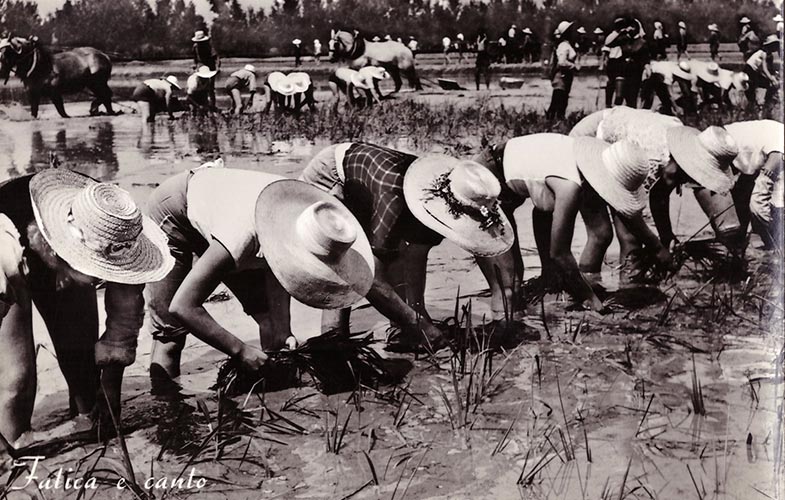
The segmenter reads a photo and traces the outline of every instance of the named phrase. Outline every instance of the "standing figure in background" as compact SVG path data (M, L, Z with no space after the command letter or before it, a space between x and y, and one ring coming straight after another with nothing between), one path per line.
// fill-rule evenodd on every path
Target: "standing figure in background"
M740 19L741 28L740 35L737 43L745 61L749 59L751 55L761 48L761 43L760 38L752 26L751 21L748 17L745 16Z
M507 32L507 44L506 42L507 54L506 61L509 63L516 63L518 59L517 48L518 34L517 29L517 25L512 24Z
M602 55L602 48L604 45L605 35L603 29L599 27L596 27L593 32L595 36L592 45L592 49L594 53L599 59Z
M450 56L451 44L452 42L449 36L444 36L442 39L442 46L443 58L445 66L448 66L451 62Z
M652 45L651 49L653 58L657 60L663 60L667 59L667 47L668 45L667 36L664 31L663 24L659 21L654 21L654 31L652 37Z
M418 52L419 44L415 37L413 36L409 36L409 40L407 44L407 46L411 51L414 59L416 56Z
M576 48L577 56L576 62L579 64L581 63L581 59L585 56L589 49L588 48L587 33L584 27L580 26L576 31L575 50Z
M192 69L195 70L201 66L205 66L211 71L215 72L209 80L209 94L208 92L209 106L215 110L216 105L215 100L215 76L218 72L220 67L220 60L218 55L210 43L210 36L203 30L197 30L192 39L193 43L193 51L194 61Z
M614 20L614 25L612 31L605 37L601 51L602 55L599 65L599 72L605 70L607 78L605 89L605 107L608 108L612 107L614 103L614 96L617 87L621 88L623 81L622 70L623 66L621 42L627 34L623 30L627 25L627 21L624 17L619 17Z
M524 62L535 62L537 58L536 58L534 50L534 40L533 33L530 28L527 27L522 30L523 39L522 44L522 53Z
M457 39L455 43L455 48L458 53L458 62L459 64L463 63L464 57L464 53L466 46L463 33L459 33L456 37Z
M720 35L717 24L712 23L708 25L709 32L709 41L710 56L713 61L719 61L719 55Z
M299 67L301 64L302 48L301 46L302 42L299 38L295 38L292 42L294 47L295 67Z
M478 33L476 41L476 51L477 49L475 68L475 76L476 90L480 91L480 75L484 73L485 79L486 89L489 89L491 59L488 50L488 39L485 29L481 28Z
M319 39L314 39L313 44L313 50L314 60L316 64L319 64L320 62L321 57L322 45Z
M689 99L692 94L692 85L695 78L691 71L691 65L686 61L653 61L650 65L650 70L648 76L641 84L640 95L642 102L642 109L651 109L655 95L660 99L659 114L674 115L673 100L670 89L674 83L678 83L681 93L683 102Z
M645 38L645 33L639 20L633 19L625 28L620 44L622 51L622 59L621 78L616 80L617 86L615 90L615 97L614 104L619 105L623 103L633 108L637 107L639 91L644 73L648 73L650 69L651 56Z
M686 22L682 21L679 21L678 26L678 30L676 38L677 56L677 60L681 60L682 57L685 57L689 59L689 55L687 51L690 40L690 36L687 30Z
M560 41L555 50L555 62L551 77L553 90L551 102L546 114L549 119L563 119L565 116L574 75L578 68L576 61L578 56L575 46L575 33L572 21L562 21L557 28L557 33Z

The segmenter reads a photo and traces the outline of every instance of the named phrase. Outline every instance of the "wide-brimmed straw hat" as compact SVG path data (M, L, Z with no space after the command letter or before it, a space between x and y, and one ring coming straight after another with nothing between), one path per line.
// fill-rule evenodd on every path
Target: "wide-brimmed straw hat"
M510 223L500 208L498 199L501 189L499 181L489 169L473 161L463 160L440 154L428 154L417 159L409 167L404 178L404 198L411 212L421 223L474 255L483 256L493 256L505 252L512 246L514 235Z
M593 33L596 34L603 34L604 32L605 31L601 29L603 28L598 27L594 29Z
M678 27L686 29L687 27L685 22L683 21L679 21L678 23Z
M209 66L203 65L198 68L198 69L195 74L200 78L204 78L207 79L211 78L217 74L217 70L210 70Z
M288 77L282 73L277 71L269 74L267 78L267 82L272 91L288 96L294 94L294 87Z
M720 69L719 65L715 62L707 62L709 63L702 64L697 67L695 72L696 76L707 83L711 83L718 84L720 80Z
M562 35L567 32L567 31L574 23L571 21L561 21L558 25L555 31L556 34Z
M195 42L199 42L206 41L210 39L210 36L206 34L203 30L198 30L194 32L194 37L192 37L192 41Z
M686 126L669 128L666 132L667 142L671 155L688 176L705 188L718 193L728 192L733 186L734 182L730 167L739 150L736 142L730 134L721 127L711 126L702 132L694 128Z
M586 34L586 32L585 27L581 26L576 31L577 33L582 34Z
M751 23L751 20L747 17L745 16L741 18L739 22L741 24L747 24Z
M112 184L100 183L89 177L66 169L52 169L41 171L30 179L29 188L34 214L41 233L56 254L75 270L86 275L107 281L126 284L141 284L158 281L166 276L174 265L174 260L170 253L165 234L152 220L142 214L128 192Z
M527 34L533 34L532 30L529 27L525 27L522 31L522 33Z
M779 37L775 34L771 34L767 36L762 45L764 49L765 48L772 47L770 46L778 47L782 42Z
M643 150L630 141L624 140L609 144L593 137L579 137L575 139L574 148L578 168L585 179L604 201L624 216L632 216L640 212L645 206L646 194L643 185L649 171L648 158Z
M255 226L259 238L261 250L272 272L291 296L309 306L324 309L335 309L347 307L361 300L370 290L374 277L374 259L369 242L360 224L350 211L334 197L318 188L301 181L287 179L273 182L262 191L256 203Z
M779 13L773 17L772 20L774 22L783 22L783 16Z
M255 68L254 66L250 64L246 64L244 67L244 69L251 72L255 72Z
M174 87L178 89L181 89L179 82L176 76L172 75L169 75L165 77L165 81L167 82Z
M718 25L713 23L708 25L708 29L711 31L719 31L718 29Z
M684 80L692 80L694 76L692 72L692 67L689 62L685 61L681 61L673 66L672 71L673 76L680 78Z
M662 29L663 27L662 23L659 21L655 21L653 24L655 28Z
M294 93L301 93L307 91L311 84L311 80L308 74L303 72L292 72L287 77L293 88Z
M300 45L302 43L301 40L296 38L297 39L292 40L292 44L296 45Z

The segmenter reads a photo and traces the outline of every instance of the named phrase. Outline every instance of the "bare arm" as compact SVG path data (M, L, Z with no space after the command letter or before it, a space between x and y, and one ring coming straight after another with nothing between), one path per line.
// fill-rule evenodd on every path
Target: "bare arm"
M668 247L675 238L672 229L669 210L670 202L670 195L674 188L673 186L669 186L660 180L655 183L650 192L650 207L655 226L659 235L659 239L663 246Z
M233 357L238 357L243 364L252 369L260 367L266 358L262 351L246 344L216 322L214 318L208 313L203 304L225 275L235 269L234 260L224 246L214 239L207 250L195 264L175 294L170 305L170 313L187 327L196 337L219 350Z

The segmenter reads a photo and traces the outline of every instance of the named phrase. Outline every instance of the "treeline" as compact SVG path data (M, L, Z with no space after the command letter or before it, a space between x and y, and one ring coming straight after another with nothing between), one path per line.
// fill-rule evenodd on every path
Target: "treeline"
M734 41L738 33L738 21L743 15L751 18L763 35L774 31L772 19L777 11L772 2L748 0L663 0L659 1L619 0L546 0L539 5L533 0L509 0L432 2L428 0L284 0L275 4L271 11L245 8L236 0L210 0L215 15L210 30L216 50L223 56L246 56L287 55L293 52L292 38L302 39L305 53L310 53L314 39L320 39L326 52L331 27L357 27L368 37L417 38L423 50L438 50L443 36L454 38L460 32L471 42L480 28L486 29L492 38L502 36L513 23L520 29L527 27L544 39L561 20L573 20L590 32L597 26L607 29L614 18L620 15L630 15L640 18L649 33L655 20L663 21L667 32L673 35L678 21L686 20L695 43L703 41L708 37L707 24L718 23L724 41ZM0 30L19 36L37 35L41 40L56 47L93 46L108 52L117 58L156 59L189 56L193 31L206 28L205 20L197 14L190 0L155 0L153 5L147 0L67 0L63 6L45 19L40 16L35 2L27 0L0 0Z

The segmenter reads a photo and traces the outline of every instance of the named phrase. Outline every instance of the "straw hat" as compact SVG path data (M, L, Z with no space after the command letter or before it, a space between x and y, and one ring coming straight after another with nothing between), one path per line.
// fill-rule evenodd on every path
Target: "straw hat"
M174 260L169 251L166 236L152 220L142 214L128 192L112 184L100 183L85 175L65 169L47 169L31 177L29 188L35 217L42 234L54 251L59 256L75 270L87 275L107 281L126 284L141 284L157 281L165 277L173 267Z
M649 171L648 159L643 150L628 140L619 141L611 145L599 139L588 137L577 137L574 143L574 149L579 170L585 179L604 200L622 215L631 216L640 212L645 206L646 194L643 185Z
M206 41L210 39L210 36L206 34L203 30L198 30L194 32L194 37L192 37L192 41L195 42L201 42Z
M251 72L255 72L255 68L254 66L250 64L246 64L244 67L244 69Z
M777 47L782 43L778 36L775 34L770 34L772 35L768 35L762 45L764 49L773 46Z
M272 183L262 191L256 203L255 226L259 238L261 250L272 272L291 296L309 306L324 309L335 309L347 307L361 300L370 290L374 277L374 259L369 242L360 224L348 209L332 196L316 187L301 181L284 179Z
M598 27L594 29L593 33L596 34L602 34L605 32L599 27Z
M672 74L676 77L680 78L684 80L693 80L692 68L689 62L685 61L681 61L674 65L672 69Z
M696 76L707 83L711 83L718 84L720 79L720 69L718 64L714 62L710 62L701 65L696 68Z
M573 21L561 21L558 25L555 31L556 34L562 35L573 25Z
M288 77L282 73L277 71L269 74L267 78L267 82L272 91L288 96L294 94L294 87Z
M781 22L783 22L783 17L782 15L778 13L777 15L772 18L772 21L776 23Z
M168 75L165 79L169 84L178 89L181 89L179 82L176 76L172 75Z
M533 33L530 28L526 27L522 30L522 33L532 35L530 34L534 34Z
M678 27L686 29L687 27L685 22L683 21L679 21L678 23Z
M464 35L461 33L459 33L456 38L459 40L464 40Z
M741 24L747 24L751 23L751 20L747 17L745 16L741 18L739 22Z
M300 45L302 43L300 39L296 38L293 41L292 39L292 44L296 45Z
M217 70L210 70L208 66L204 65L200 66L195 74L200 78L204 78L207 79L211 78L217 74Z
M713 23L708 25L708 29L711 31L719 31L718 28L717 24Z
M582 34L586 34L586 31L584 27L582 26L577 29L577 33Z
M657 29L662 29L663 27L662 23L659 21L655 21L654 23L654 27Z
M711 126L702 132L692 127L683 126L668 129L666 133L667 142L671 155L685 173L699 184L705 188L718 193L725 193L733 187L734 181L730 170L730 166L737 155L739 150L736 142L730 134L721 127Z
M439 154L428 154L417 159L409 167L404 178L404 195L407 205L414 216L423 224L474 255L481 256L494 256L507 251L512 245L514 236L512 228L504 213L500 210L498 198L501 188L498 180L491 171L474 161L462 160Z
M292 72L287 77L293 88L293 93L302 93L308 90L311 85L311 80L308 74L303 72Z
M360 89L367 90L371 89L371 85L369 81L367 81L359 71L347 68L342 68L349 72L351 84L355 87Z

